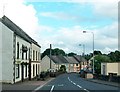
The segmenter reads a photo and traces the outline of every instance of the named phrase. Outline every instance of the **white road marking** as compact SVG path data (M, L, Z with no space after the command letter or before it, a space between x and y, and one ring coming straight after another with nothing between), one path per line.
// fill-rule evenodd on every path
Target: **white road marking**
M72 81L71 81L69 77L68 76L68 80L75 85L80 88L82 88L82 86L78 85ZM85 90L86 92L90 92L86 89L82 89Z
M52 79L49 80L49 81L38 87L31 92L35 92L42 88L42 87L51 81Z
M79 85L76 85L80 88L83 88Z
M35 90L31 92L35 92L44 86L43 84L42 86L40 86L35 89L33 89Z
M51 92L52 92L55 86L53 85L50 91Z
M83 89L88 92L90 92L86 89Z
M65 86L62 84L58 84L58 86Z
M75 85L77 84L73 82L74 86Z

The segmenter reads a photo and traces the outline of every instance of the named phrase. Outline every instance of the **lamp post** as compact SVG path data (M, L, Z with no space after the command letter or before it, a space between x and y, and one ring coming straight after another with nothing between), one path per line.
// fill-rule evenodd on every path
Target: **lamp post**
M93 73L94 75L94 33L92 32L89 32L92 34L93 36ZM83 33L90 33L88 32L86 31L83 31Z
M79 46L83 46L83 52L82 56L84 57L85 53L85 45L83 44L79 44Z

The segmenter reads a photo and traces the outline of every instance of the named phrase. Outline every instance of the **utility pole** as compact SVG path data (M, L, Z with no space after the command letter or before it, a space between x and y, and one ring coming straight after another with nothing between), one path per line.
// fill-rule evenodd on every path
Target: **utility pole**
M51 53L52 45L50 43L50 70L52 67L52 65L51 62L52 64L51 59Z

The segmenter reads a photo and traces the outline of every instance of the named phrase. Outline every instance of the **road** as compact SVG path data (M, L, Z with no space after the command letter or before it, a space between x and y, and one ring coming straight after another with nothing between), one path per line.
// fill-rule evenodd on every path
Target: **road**
M39 92L43 91L48 92L52 92L61 91L61 92L65 91L70 92L68 91L75 92L77 91L82 92L107 92L105 91L110 92L119 92L117 87L105 85L92 82L91 82L79 77L79 74L73 73L69 74L63 74L59 76L55 79L48 83L42 87L41 86L36 88L34 92L37 92L41 91Z

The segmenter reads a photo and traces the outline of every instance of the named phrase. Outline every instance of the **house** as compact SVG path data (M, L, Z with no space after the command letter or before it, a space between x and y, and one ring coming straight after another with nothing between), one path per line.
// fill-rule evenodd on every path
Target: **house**
M68 71L66 71L70 73L71 72L79 72L80 70L80 65L78 61L73 57L64 57L69 63Z
M73 57L79 62L80 66L80 70L85 70L89 68L89 66L90 68L89 63L86 59L79 55L74 55Z
M51 57L46 55L46 56L42 58L41 66L41 70L44 71L48 71L46 70L50 69L50 59L51 61L51 68L53 68L57 70L59 70L61 66L61 65L65 65L66 67L66 71L69 72L79 72L80 70L80 65L78 61L73 57L59 56L60 55L56 56L51 56Z
M41 48L35 40L34 40L28 35L19 27L9 19L5 16L4 15L1 19L0 17L0 32L1 36L0 40L1 44L0 51L0 55L2 59L0 59L1 66L0 67L3 70L1 71L0 72L0 77L3 79L0 79L1 82L9 83L13 83L12 84L20 81L24 81L26 79L30 79L34 77L38 74L40 73L40 48ZM36 52L36 56L33 55L32 50L35 50ZM34 56L36 58L35 62L32 57ZM33 77L33 74L34 72L31 71L36 71L34 75Z
M120 77L120 62L109 63L105 62L103 63L101 63L101 74L104 75L110 75L108 74L119 75Z
M67 60L62 57L64 56L51 56L51 57L47 55L43 57L41 63L41 71L48 71L46 70L50 69L50 59L51 61L51 68L57 70L59 70L61 66L61 65L65 65L67 67L68 62L66 61Z
M46 55L46 56L43 57L41 61L41 72L46 71L49 69L50 69L50 57ZM58 62L54 62L52 59L51 62L51 68L56 69L57 69L57 64L56 63Z

